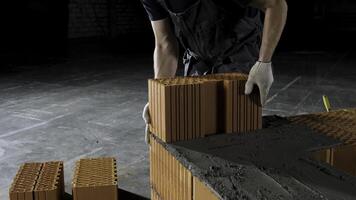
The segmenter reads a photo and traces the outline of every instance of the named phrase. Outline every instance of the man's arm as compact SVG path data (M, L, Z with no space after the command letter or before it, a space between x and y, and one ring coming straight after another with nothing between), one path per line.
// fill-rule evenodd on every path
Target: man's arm
M276 48L282 34L284 27L286 23L288 8L287 4L285 0L252 0L251 5L264 11L265 11L265 16L263 33L262 44L260 50L259 61L264 62L271 62L272 57L275 49Z
M260 93L261 105L265 105L267 101L267 97L270 89L274 80L272 70L272 65L271 63L272 57L279 41L285 25L287 17L287 12L288 8L285 0L252 0L251 5L264 11L265 11L265 18L263 31L262 44L260 50L259 59L250 71L248 79L245 86L245 94L249 94L252 92L254 85L257 85Z
M177 69L178 61L178 46L176 38L172 31L170 23L168 19L163 19L161 20L151 21L152 26L155 38L154 63L154 74L155 78L167 78L174 77L176 73ZM149 113L149 103L147 103L144 108L142 116L146 124L145 133L145 139L146 143L150 144L150 136L149 125L151 121Z
M176 38L172 31L170 23L168 19L162 19L164 20L153 21L151 22L154 33L155 39L154 62L154 70L155 78L165 78L174 77L176 73L177 69L178 61L178 46Z

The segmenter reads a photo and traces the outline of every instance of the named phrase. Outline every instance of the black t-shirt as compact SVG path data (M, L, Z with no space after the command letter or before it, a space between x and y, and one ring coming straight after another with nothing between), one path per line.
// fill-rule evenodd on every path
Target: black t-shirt
M164 19L168 17L168 15L167 11L163 8L161 4L159 4L157 0L142 0L144 6L148 14L151 21L154 21ZM173 12L181 12L185 10L187 8L194 4L197 0L166 0L166 3Z

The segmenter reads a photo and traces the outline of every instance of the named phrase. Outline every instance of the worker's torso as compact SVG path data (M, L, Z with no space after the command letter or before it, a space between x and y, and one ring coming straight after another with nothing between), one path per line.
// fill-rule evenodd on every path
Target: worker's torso
M183 0L178 7L173 0L158 0L169 13L175 28L175 33L186 50L184 58L184 63L186 67L186 75L202 75L210 73L238 71L248 73L250 68L258 58L259 47L261 42L262 25L259 10L249 7L243 7L231 0Z

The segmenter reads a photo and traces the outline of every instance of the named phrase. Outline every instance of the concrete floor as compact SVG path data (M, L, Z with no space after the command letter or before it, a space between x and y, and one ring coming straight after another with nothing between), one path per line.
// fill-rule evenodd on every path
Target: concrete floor
M149 170L148 149L144 142L144 124L141 118L141 112L144 105L147 101L147 88L146 79L152 76L151 55L117 55L93 52L86 52L58 64L16 67L0 73L0 199L7 199L8 187L20 164L24 162L55 160L63 160L65 164L65 174L66 192L70 193L70 185L73 167L76 160L84 157L113 156L117 158L119 169L119 187L124 190L145 197L149 197ZM323 111L322 94L329 95L332 104L335 108L356 107L356 84L355 51L346 50L340 53L320 52L299 52L279 53L274 60L275 66L275 80L267 105L264 109L264 114L292 115L313 112Z

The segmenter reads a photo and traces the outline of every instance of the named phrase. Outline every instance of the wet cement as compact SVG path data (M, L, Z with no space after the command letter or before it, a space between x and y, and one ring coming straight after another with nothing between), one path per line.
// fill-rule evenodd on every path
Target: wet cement
M356 199L356 178L334 169L326 164L315 161L311 158L311 152L325 148L341 145L339 141L313 131L307 127L290 124L287 120L277 117L264 118L264 129L244 134L222 134L191 141L180 142L173 144L164 145L183 165L191 171L193 175L201 179L216 195L222 199L302 199Z

